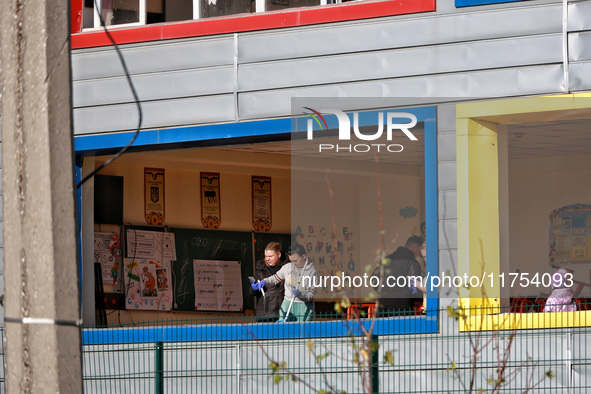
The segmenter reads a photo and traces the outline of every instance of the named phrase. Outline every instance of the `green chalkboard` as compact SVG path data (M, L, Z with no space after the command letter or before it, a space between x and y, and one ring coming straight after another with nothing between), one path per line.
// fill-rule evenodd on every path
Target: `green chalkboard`
M262 260L264 257L264 251L266 246L271 242L277 242L281 243L284 253L284 257L287 258L287 253L291 244L291 240L292 238L290 234L272 233L260 233L256 232L258 233L254 233L254 241L255 261Z
M248 232L242 232L215 230L170 228L170 231L175 234L175 239L177 259L172 266L173 273L174 303L174 310L195 311L195 293L193 263L194 259L205 260L239 261L241 266L243 303L243 310L254 309L254 298L248 294L248 277L253 274L253 261L252 234Z
M254 266L252 232L244 232L200 229L169 228L146 226L129 226L125 227L125 235L129 229L152 231L168 231L175 235L176 256L177 260L172 262L173 309L180 311L195 311L195 290L193 260L239 261L241 276L243 303L242 310L254 309L254 300L248 291L248 277L252 275Z

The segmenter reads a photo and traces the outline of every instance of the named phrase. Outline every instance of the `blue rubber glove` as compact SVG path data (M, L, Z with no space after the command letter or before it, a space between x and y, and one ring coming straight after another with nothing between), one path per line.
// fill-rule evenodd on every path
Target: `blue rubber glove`
M263 280L256 283L252 281L251 282L251 286L253 290L258 291L265 286L266 282Z
M410 284L410 288L413 294L416 294L417 293L417 289L415 285L415 283L413 280Z
M302 293L296 288L295 287L292 291L292 295L293 293L294 297L298 298L300 297Z

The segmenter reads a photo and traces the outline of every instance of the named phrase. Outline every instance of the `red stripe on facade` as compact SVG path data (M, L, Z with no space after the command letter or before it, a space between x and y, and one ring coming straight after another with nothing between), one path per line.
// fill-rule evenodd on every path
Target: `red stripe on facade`
M276 11L257 14L243 14L224 17L214 18L131 27L111 28L110 32L118 44L123 44L154 41L169 39L192 37L290 27L372 18L415 13L435 11L435 0L384 0L372 2L355 2L340 4L293 9L285 11ZM99 30L71 34L71 49L76 49L111 45L105 33ZM72 8L74 20L74 6Z

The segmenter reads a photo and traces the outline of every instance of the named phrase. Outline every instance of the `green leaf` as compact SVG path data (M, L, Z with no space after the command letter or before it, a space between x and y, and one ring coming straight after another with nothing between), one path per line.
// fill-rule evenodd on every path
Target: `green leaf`
M547 377L551 379L555 377L555 376L551 370L548 370L545 374Z
M279 384L283 379L284 378L280 375L275 375L273 380L275 384Z
M387 351L384 355L384 361L388 364L392 366L394 365L394 361L393 352L391 351Z
M269 367L273 372L274 373L278 372L279 368L278 364L274 362L273 362L269 364Z
M343 298L345 299L342 299L340 304L342 308L349 308L351 306L350 302L347 298Z
M334 308L336 312L340 314L341 312L342 314L342 309L340 303L335 303L335 304Z
M371 350L371 351L375 353L376 352L379 350L379 342L375 341L370 341L369 343L369 347Z

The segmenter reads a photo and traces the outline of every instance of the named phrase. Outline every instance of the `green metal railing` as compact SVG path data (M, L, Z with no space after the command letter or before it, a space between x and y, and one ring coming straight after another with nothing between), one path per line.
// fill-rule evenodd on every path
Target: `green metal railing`
M373 331L363 332L360 323L371 329L371 319L344 319L342 314L318 316L319 323L257 323L253 317L221 316L199 317L189 320L176 320L121 324L83 330L83 374L85 393L119 392L124 393L252 393L368 392L393 393L538 392L591 392L591 320L585 325L586 312L577 313L577 326L554 328L460 331L459 324L464 315L451 308L421 315L417 311L408 316L378 318L383 326L402 330L403 334L377 334L375 324ZM437 322L435 332L427 332L430 328L429 321ZM572 322L573 315L554 314L560 317Z

